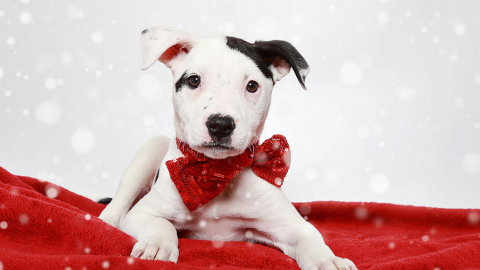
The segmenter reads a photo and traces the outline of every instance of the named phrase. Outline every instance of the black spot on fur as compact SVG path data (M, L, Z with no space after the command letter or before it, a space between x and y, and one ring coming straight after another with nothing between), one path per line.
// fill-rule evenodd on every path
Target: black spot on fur
M273 80L273 75L271 71L268 67L267 63L265 63L262 57L256 50L254 45L243 40L238 38L227 36L227 41L226 45L230 48L236 50L250 58L257 66L263 74L264 76Z
M185 71L181 77L175 84L176 93L177 92L179 92L184 85L187 85L187 81L188 77L187 71Z
M157 169L156 174L155 174L153 183L155 184L157 182L159 175L159 169Z
M112 200L112 198L110 198L106 197L108 198L103 198L98 201L98 203L106 205L110 203Z
M208 106L205 106L203 109L205 110Z
M273 74L269 68L273 63L276 57L279 57L285 60L291 67L302 86L305 87L305 76L300 75L300 70L307 69L309 65L299 52L290 43L281 40L263 41L257 41L253 44L247 42L241 39L227 36L227 41L226 45L230 48L238 51L244 54L248 57L253 60L265 77L273 79Z
M147 33L148 31L148 29L146 29L141 32L142 35Z

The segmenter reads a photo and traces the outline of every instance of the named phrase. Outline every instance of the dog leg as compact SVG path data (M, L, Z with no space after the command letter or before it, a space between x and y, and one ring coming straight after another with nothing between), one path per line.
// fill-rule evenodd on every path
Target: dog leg
M174 226L167 220L163 218L149 214L133 211L130 211L122 224L122 230L134 237L138 240L131 253L131 257L149 260L159 260L177 262L179 253L177 232Z
M123 174L121 178L119 186L112 200L100 215L99 218L111 225L118 228L119 223L125 216L131 207L149 191L156 171L167 152L169 145L169 138L162 136L156 136L148 141L139 149Z
M264 217L257 222L255 227L265 235L269 236L267 240L261 236L253 238L257 240L268 242L278 247L287 255L296 260L300 268L304 270L345 270L357 270L356 266L350 260L337 257L325 243L321 234L314 226L304 220L302 217L279 189L275 189L269 188L270 189L262 194L264 196L276 199L267 201L275 202L264 208L270 212L264 213Z

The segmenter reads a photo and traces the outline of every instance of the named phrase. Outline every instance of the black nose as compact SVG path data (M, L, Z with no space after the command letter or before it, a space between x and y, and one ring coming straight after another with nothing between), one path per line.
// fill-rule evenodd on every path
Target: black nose
M211 115L206 122L206 124L208 131L213 140L219 141L223 138L228 136L232 133L235 128L235 124L233 118L229 116L222 116L219 114L214 114L216 115Z

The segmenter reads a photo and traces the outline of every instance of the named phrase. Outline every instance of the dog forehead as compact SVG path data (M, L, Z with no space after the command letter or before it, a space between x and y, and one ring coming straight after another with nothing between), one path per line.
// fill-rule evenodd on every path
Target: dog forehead
M189 57L188 66L194 66L203 67L204 70L209 71L215 71L220 74L250 73L254 72L264 74L260 69L251 56L247 55L243 52L234 47L228 45L228 37L224 36L218 36L214 37L208 37L200 39L196 45L191 51Z

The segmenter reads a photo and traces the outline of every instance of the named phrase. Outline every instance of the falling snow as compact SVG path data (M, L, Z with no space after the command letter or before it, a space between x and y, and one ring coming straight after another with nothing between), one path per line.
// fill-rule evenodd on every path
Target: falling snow
M20 13L19 20L21 23L26 25L32 22L32 16L29 12L25 11Z
M35 111L35 116L38 121L48 125L52 125L57 123L60 119L62 114L62 111L60 107L57 103L49 101L45 101L47 102L43 102L36 106Z
M96 44L99 44L103 42L104 38L104 36L102 32L94 32L91 37L92 42Z
M218 11L199 7L197 14L186 19L174 12L166 13L162 18L178 29L198 34L239 36L248 41L282 39L291 42L305 57L312 69L306 81L309 92L300 91L293 71L276 84L269 115L262 138L278 133L286 135L293 149L292 164L283 189L291 201L326 200L372 201L377 200L407 204L479 208L479 200L469 199L480 184L480 126L478 94L480 90L480 51L473 45L480 25L471 10L460 5L453 9L440 1L432 11L417 3L395 3L385 0L370 3L358 3L347 8L341 3L313 2L304 8L289 2L281 2L275 10L263 9L260 3L251 9L235 11L234 16L218 17ZM126 164L142 141L159 134L173 136L172 88L173 82L171 72L160 62L146 71L139 71L140 50L137 38L142 29L135 30L120 14L127 11L140 20L138 25L153 26L150 21L159 15L152 9L142 13L128 5L117 12L101 5L94 11L91 3L75 1L62 5L35 6L28 0L19 0L17 4L0 8L0 22L7 27L0 44L5 61L0 64L0 120L13 128L0 132L0 162L8 169L57 183L62 182L76 190L87 190L93 194L100 190L115 190L119 164ZM231 10L232 5L218 3L218 9ZM55 197L57 189L45 190L48 196ZM289 14L283 23L277 14ZM441 187L431 183L432 178L442 183ZM362 15L346 21L352 13ZM260 201L252 199L256 205L261 206ZM43 160L38 160L38 153L42 153ZM174 3L174 8L186 4ZM33 165L26 167L21 160Z
M14 37L11 36L6 39L6 43L11 46L15 44L16 41Z
M347 63L343 65L340 69L339 74L340 79L344 84L348 86L352 86L358 84L362 80L363 76L363 72L360 66L356 63L350 62L352 63Z
M375 174L370 178L370 182L369 182L371 190L376 194L384 194L389 189L390 181L385 175L381 174Z
M72 146L76 153L81 154L87 153L93 150L94 147L96 143L96 139L94 133L88 129L83 128L76 131L75 131L70 140Z
M7 229L8 225L9 224L5 221L1 221L3 222L0 222L0 229L4 230Z

